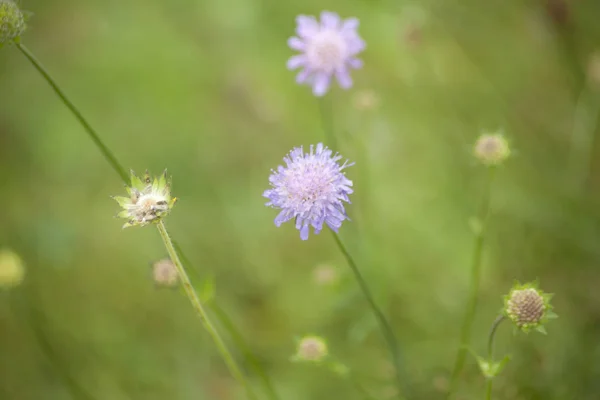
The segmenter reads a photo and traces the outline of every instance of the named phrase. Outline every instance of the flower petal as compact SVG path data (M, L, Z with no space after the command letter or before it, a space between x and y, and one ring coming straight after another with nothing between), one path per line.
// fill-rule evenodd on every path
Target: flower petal
M319 25L315 17L309 16L301 15L296 18L297 27L295 32L302 38L312 37L314 35L319 32Z
M339 15L335 13L327 11L323 11L320 16L321 18L321 24L324 28L331 29L338 29L340 25L341 21Z
M363 62L361 59L355 58L350 58L347 63L348 63L349 66L355 69L359 69L362 68L363 64Z
M304 51L306 46L304 41L297 37L292 37L288 39L288 45L291 49L300 51Z
M348 89L352 86L353 82L347 68L339 68L335 73L336 78L340 86L344 89Z
M329 74L321 72L316 74L313 84L313 94L319 97L324 95L328 91L331 79Z
M287 67L288 69L293 70L305 65L306 61L306 59L305 55L299 54L301 55L296 55L289 58L287 62Z
M302 227L300 230L300 236L302 240L308 240L309 236L309 226L306 224L302 226Z
M302 84L306 82L310 76L311 71L307 68L305 68L297 74L296 78L296 82L299 84Z

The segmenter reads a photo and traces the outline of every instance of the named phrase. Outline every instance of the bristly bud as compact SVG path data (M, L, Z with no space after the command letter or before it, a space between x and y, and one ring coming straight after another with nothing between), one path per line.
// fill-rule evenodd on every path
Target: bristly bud
M26 29L25 17L15 2L11 0L0 0L0 48L7 44L19 41L20 37Z
M328 349L325 340L319 336L309 335L310 336L305 336L299 340L297 347L297 351L292 360L298 361L319 362L326 358L328 354Z
M179 275L177 270L173 262L169 259L163 259L158 261L157 261L152 264L152 273L153 279L157 286L164 287L169 287L169 288L177 286L179 282Z
M117 196L113 197L123 209L117 216L128 220L122 228L133 226L144 226L150 223L158 223L162 217L166 216L171 210L177 199L171 196L170 192L171 186L170 177L168 179L166 169L163 174L159 177L152 179L147 170L143 179L138 178L132 170L131 173L131 186L125 187L130 197Z
M18 286L23 281L25 273L25 269L21 259L14 251L7 249L0 249L0 288L8 288Z
M509 157L511 152L508 141L502 133L484 133L479 137L474 146L473 152L476 158L485 165L492 166L499 165Z
M511 290L508 295L505 296L503 314L515 324L516 328L526 333L533 329L545 334L544 324L551 318L556 318L551 306L550 301L552 295L545 293L538 289L536 283L530 283L522 285L517 282Z

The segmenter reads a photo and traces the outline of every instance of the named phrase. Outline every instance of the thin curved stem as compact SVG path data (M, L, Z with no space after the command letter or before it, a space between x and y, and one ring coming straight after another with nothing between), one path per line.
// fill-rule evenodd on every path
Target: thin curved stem
M451 377L449 388L447 395L447 399L451 399L457 385L459 376L464 366L468 347L470 342L471 330L477 306L481 274L482 258L485 232L490 208L491 192L492 183L495 173L495 167L489 167L481 204L481 208L478 217L479 224L475 230L475 241L472 255L471 278L468 301L460 335L460 345L455 362Z
M493 345L495 337L496 332L498 327L505 318L503 315L499 315L493 323L489 334L487 348L488 362L493 363ZM492 396L493 378L488 376L486 384L486 391L485 400L491 400Z
M358 268L356 263L343 244L336 232L331 231L338 247L344 256L358 283L362 291L377 320L383 335L386 341L390 351L395 369L395 373L398 389L398 396L401 397L403 392L403 387L401 373L400 355L398 343L392 328L382 311L377 305L370 290Z
M210 319L193 287L187 274L178 256L174 246L170 238L163 221L162 220L157 223L157 227L163 241L171 259L176 267L184 289L187 296L205 328L215 343L217 348L233 376L246 390L247 395L249 399L257 400L257 398L238 365Z
M128 183L129 177L126 171L106 145L102 141L97 133L91 126L78 109L69 99L39 60L22 44L16 42L16 46L21 52L31 63L38 72L42 75L68 109L71 111L86 131L91 139L99 149L104 157L111 166L120 176L125 183Z
M102 141L96 131L95 131L77 108L69 99L39 60L22 44L16 44L18 48L31 63L34 67L42 76L52 88L64 104L69 109L84 128L94 143L112 168L119 176L122 181L126 184L130 184L130 178L126 171L118 161L114 155ZM172 243L180 257L186 260L189 260L175 240L171 240ZM228 325L224 324L230 331L233 337L241 337L241 335L236 331L232 324ZM268 379L264 371L260 370L259 375L263 377L263 380ZM274 395L271 399L275 400L278 398ZM187 266L192 264L188 261L186 261ZM272 385L269 384L268 387L272 389Z
M271 380L258 359L253 353L243 336L232 320L223 309L214 302L209 302L207 305L215 315L219 322L229 334L231 338L244 356L248 365L252 367L257 375L263 383L268 395L271 400L279 400L279 397ZM174 247L183 263L186 265L191 266L190 261L182 251L179 245L172 239ZM193 268L192 272L196 272Z

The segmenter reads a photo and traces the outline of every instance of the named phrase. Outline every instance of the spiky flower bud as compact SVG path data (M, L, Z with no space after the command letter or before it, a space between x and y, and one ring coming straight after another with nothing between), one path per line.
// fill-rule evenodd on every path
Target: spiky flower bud
M545 333L544 325L548 319L557 317L552 311L552 307L550 303L551 294L547 294L538 289L535 283L522 284L516 283L504 300L504 308L503 312L505 316L512 320L516 327L526 333L533 329Z
M7 249L0 249L0 288L4 287L7 288L17 286L23 281L25 270L21 259L14 251Z
M298 341L297 349L295 359L301 361L305 361L318 362L324 359L328 355L328 351L326 343L324 339L318 336L311 335L309 336L305 336Z
M147 170L143 179L138 178L132 170L131 173L131 186L125 187L130 197L116 196L113 197L123 209L117 216L128 220L122 228L133 226L144 226L150 223L156 223L170 212L177 199L171 196L170 192L171 184L165 169L163 174L159 177L152 179Z
M15 2L11 0L0 0L0 47L14 42L18 42L20 37L26 28L25 17Z
M489 166L498 165L505 161L510 155L511 151L507 140L502 133L484 133L479 137L474 146L473 152L477 159L484 164Z
M157 261L152 264L152 271L153 279L157 286L166 287L175 287L179 282L179 275L177 270L173 262L169 259L163 259L158 261Z

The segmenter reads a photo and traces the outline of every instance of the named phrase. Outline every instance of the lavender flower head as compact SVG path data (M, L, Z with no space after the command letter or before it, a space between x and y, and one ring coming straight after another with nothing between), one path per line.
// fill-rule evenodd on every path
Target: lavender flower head
M354 164L347 161L341 165L337 162L343 157L334 153L320 142L315 148L311 144L309 153L304 153L302 147L293 149L284 159L287 167L279 166L271 175L269 179L272 188L265 191L263 196L271 200L265 205L282 210L274 220L276 227L295 217L295 224L302 240L307 240L309 236L309 226L313 227L316 235L322 230L324 222L336 233L344 220L348 218L346 214L343 202L350 203L348 195L352 193L352 181L347 179L343 170Z
M297 25L296 29L297 37L291 37L288 41L289 47L302 53L301 54L293 56L287 62L288 69L293 70L303 67L297 76L296 81L301 84L305 83L312 86L314 95L323 96L328 90L334 75L342 88L347 89L353 86L349 71L350 67L356 69L362 67L362 61L354 56L365 49L366 45L357 32L359 21L355 18L341 19L337 13L323 11L320 16L320 22L312 16L301 15L296 18Z

